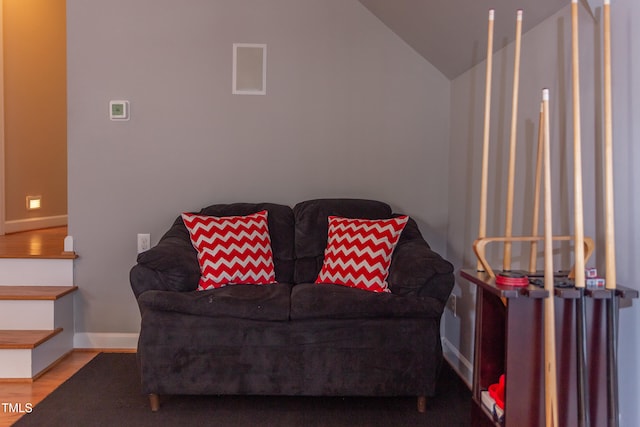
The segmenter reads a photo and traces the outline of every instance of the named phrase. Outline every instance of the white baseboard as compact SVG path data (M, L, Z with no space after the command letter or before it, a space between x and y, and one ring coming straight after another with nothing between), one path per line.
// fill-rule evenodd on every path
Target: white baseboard
M137 348L139 333L75 333L74 338L74 349L135 349Z
M473 364L465 357L461 353L453 344L444 337L442 337L443 354L445 359L470 389L472 388L473 378Z
M45 228L64 226L68 223L68 215L59 215L56 216L32 218L17 220L6 221L4 225L4 233L12 233L30 230Z

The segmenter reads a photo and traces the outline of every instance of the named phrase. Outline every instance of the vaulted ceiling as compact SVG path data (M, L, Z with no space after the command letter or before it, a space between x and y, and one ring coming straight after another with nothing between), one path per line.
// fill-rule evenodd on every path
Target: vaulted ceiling
M523 9L522 29L524 33L571 3L571 0L358 0L387 26L451 80L486 58L487 42L488 10L495 9L494 36L494 50L500 49L515 39L516 10ZM594 6L595 0L580 0L582 4L590 10Z

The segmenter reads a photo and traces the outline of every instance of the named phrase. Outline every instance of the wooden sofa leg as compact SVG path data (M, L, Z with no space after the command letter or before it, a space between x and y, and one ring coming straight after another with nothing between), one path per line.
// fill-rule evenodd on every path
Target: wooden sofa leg
M159 396L157 394L153 393L149 394L149 398L151 410L152 412L156 412L159 410L160 404Z
M419 413L425 413L426 411L426 405L427 399L426 401L426 396L418 396L417 401L417 408Z

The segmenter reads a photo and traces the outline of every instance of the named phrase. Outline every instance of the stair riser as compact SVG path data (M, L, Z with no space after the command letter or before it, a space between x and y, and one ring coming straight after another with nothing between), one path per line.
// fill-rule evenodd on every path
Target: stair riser
M14 259L12 258L4 258L0 260L0 285L26 285L69 286L73 286L73 259L49 259L27 258Z
M48 300L44 301L36 300L4 300L0 301L0 329L5 330L52 330L58 328L62 328L66 330L73 330L73 295L69 294L57 300Z
M35 348L36 349L4 349L0 350L0 378L5 379L27 379L32 378L48 367L72 349L73 339L73 333L68 331L63 331Z

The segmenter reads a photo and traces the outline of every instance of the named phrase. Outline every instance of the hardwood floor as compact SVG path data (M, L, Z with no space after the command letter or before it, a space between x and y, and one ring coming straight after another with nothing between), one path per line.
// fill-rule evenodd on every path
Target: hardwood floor
M99 351L73 351L41 376L32 382L20 381L16 382L8 381L4 381L0 382L0 427L6 427L10 426L26 413L18 411L26 411L30 407L35 406L64 382L100 353Z
M73 257L73 254L64 254L64 240L67 235L67 227L65 226L7 234L0 237L0 258L68 258Z

